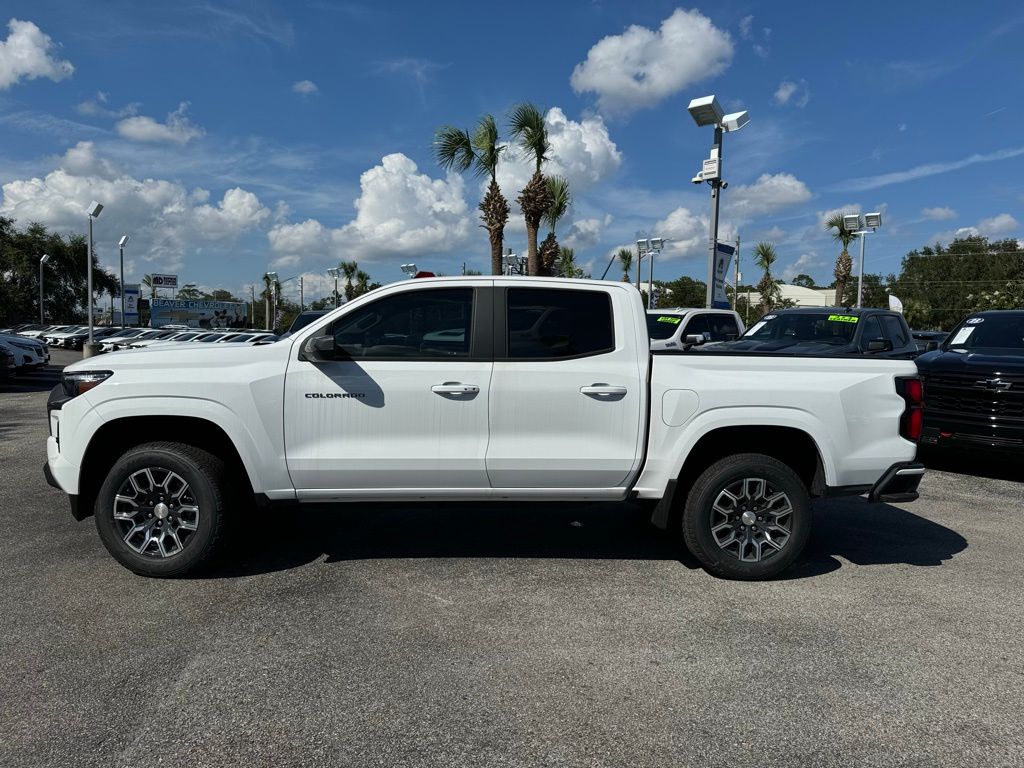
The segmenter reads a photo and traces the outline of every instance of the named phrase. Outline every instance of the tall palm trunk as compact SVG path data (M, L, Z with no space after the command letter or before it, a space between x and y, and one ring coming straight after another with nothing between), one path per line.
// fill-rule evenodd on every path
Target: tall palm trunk
M536 170L528 184L524 188L517 199L522 209L526 225L528 242L528 274L532 276L538 275L540 267L538 255L538 233L541 221L552 202L552 196L545 179L539 170Z
M850 279L852 272L852 260L846 248L838 255L834 271L834 276L836 280L835 296L834 300L836 306L845 306L844 301L847 285Z
M484 227L488 232L491 249L491 264L492 274L500 276L503 272L502 256L503 242L503 231L509 217L510 207L507 201L502 194L496 180L492 177L486 194L479 206Z

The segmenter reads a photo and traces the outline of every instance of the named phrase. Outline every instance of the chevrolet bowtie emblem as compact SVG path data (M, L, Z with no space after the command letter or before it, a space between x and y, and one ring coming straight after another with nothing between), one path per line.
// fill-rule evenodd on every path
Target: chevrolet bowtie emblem
M975 382L975 387L984 388L993 391L1005 391L1011 388L1012 384L1013 383L1004 381L998 378L979 380Z

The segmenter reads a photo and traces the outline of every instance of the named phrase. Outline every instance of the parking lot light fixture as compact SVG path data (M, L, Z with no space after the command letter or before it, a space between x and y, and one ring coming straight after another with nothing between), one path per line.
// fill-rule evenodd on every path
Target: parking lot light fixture
M130 239L129 235L125 234L119 239L120 265L120 282L121 304L121 323L122 327L126 327L125 303L124 272L124 250L125 246Z
M341 274L341 269L334 267L336 268L328 268L327 271L328 275L334 278L335 287L334 288L334 305L336 309L339 305L339 300L338 281Z
M881 227L882 221L880 212L864 213L863 220L859 214L843 215L843 227L852 234L860 238L860 260L858 278L857 300L855 304L858 308L862 307L864 270L866 243L866 235L871 234Z
M84 356L90 356L95 353L94 342L93 271L92 267L93 259L93 221L100 215L104 206L96 201L92 201L87 209L88 225L89 231L88 235L87 264L87 305L88 327L88 347L84 347Z
M44 265L49 261L50 257L48 254L43 254L39 263L39 292L40 314L40 325L45 325L44 314Z
M401 271L405 274L410 278L414 277L417 273L417 265L414 263L407 263L401 265Z

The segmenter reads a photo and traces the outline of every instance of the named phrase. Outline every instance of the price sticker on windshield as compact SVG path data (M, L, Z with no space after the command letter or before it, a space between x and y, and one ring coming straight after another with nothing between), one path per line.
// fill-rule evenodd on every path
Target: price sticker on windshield
M682 318L670 316L661 316L657 318L657 322L661 322L668 323L675 325L680 324Z
M828 316L828 321L834 322L857 323L859 319L857 316L841 315L832 314Z
M965 343L974 331L974 325L961 328L950 342L951 346Z

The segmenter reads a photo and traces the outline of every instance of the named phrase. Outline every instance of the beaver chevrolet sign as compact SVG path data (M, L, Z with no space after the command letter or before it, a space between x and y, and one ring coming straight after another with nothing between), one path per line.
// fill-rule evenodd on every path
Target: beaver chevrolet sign
M175 324L198 328L233 328L246 326L248 307L247 303L206 300L196 300L153 298L151 302L151 327L157 328L167 325Z

